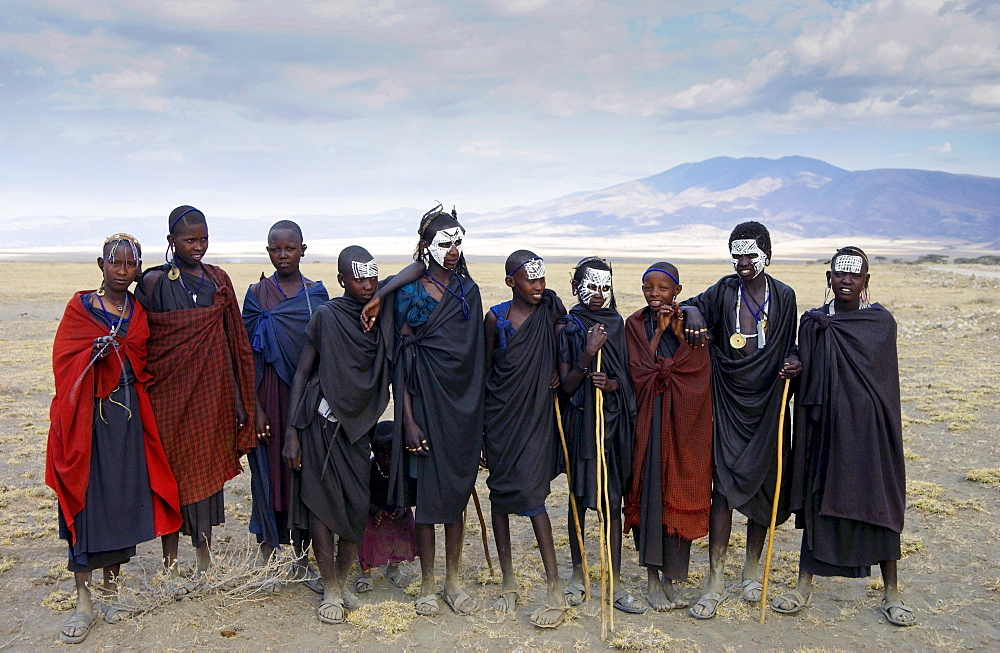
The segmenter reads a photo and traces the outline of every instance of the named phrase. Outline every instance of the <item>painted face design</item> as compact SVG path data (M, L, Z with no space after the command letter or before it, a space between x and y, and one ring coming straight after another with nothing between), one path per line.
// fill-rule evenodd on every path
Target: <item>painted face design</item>
M860 274L862 269L863 262L863 258L856 255L842 255L835 258L833 271L838 272L844 272L856 274Z
M428 248L430 254L439 265L445 267L445 258L452 247L456 248L460 257L462 253L462 248L463 234L460 227L456 227L439 230L430 244Z
M578 293L581 303L588 306L595 295L600 294L604 297L605 303L610 299L612 288L612 276L610 271L590 268L587 268L583 277L578 286Z
M376 261L373 259L364 263L356 261L351 262L353 276L357 279L363 279L367 278L378 277L379 275L378 267Z
M533 259L525 262L523 265L528 280L535 280L545 278L546 274L546 270L543 260L539 259Z
M759 247L756 239L742 239L738 240L733 240L731 244L731 255L733 259L734 270L740 258L745 255L749 256L752 260L754 268L754 278L760 274L764 269L768 261L767 256Z

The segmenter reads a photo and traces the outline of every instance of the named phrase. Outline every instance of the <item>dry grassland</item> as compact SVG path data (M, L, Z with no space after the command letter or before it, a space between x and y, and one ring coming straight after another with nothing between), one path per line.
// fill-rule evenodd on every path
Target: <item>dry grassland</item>
M884 647L896 649L997 649L1000 645L1000 418L997 369L1000 365L1000 280L971 265L964 274L934 266L885 265L873 270L872 296L895 314L898 324L909 499L900 574L907 601L915 609L919 624L906 630L892 627L876 612L882 589L877 570L871 580L817 579L813 606L796 617L768 614L765 626L757 625L757 607L732 598L722 605L715 620L695 621L682 612L636 616L616 613L617 632L608 644L622 649L831 650ZM594 600L570 612L562 628L546 632L529 626L527 616L544 595L544 577L528 519L513 519L514 556L523 599L515 617L501 617L488 608L469 618L457 617L445 608L437 619L414 617L409 595L376 574L374 591L360 596L362 606L344 626L322 626L313 615L318 597L301 585L284 584L277 593L266 577L281 572L282 561L266 571L253 570L246 528L250 510L248 474L243 474L227 486L229 524L216 536L220 559L211 584L198 589L191 600L173 601L156 575L158 544L146 543L126 570L127 595L146 611L120 625L96 624L85 648L193 649L345 648L358 649L590 650L609 646L598 641L599 607ZM100 276L94 265L70 264L0 263L0 274L9 281L0 290L0 591L5 599L0 624L0 647L22 650L58 646L57 633L75 603L71 575L65 571L65 544L57 539L55 495L44 484L44 457L52 383L50 361L52 339L67 298L77 289L96 286ZM464 555L464 583L485 608L495 599L499 578L490 578L483 556L479 523L470 515ZM776 265L768 270L797 290L801 311L819 304L824 294L823 265ZM787 522L778 531L772 576L775 593L795 582L800 534ZM548 501L563 578L569 573L565 482L559 478ZM625 315L643 304L638 282L642 267L630 263L614 269L620 309ZM472 265L487 306L508 298L500 264ZM687 265L680 270L688 293L700 291L729 270L723 265ZM680 587L686 600L696 601L708 567L705 541L694 549L690 581ZM640 596L645 593L645 575L630 550L623 565L623 584ZM741 520L732 537L728 581L735 585L745 539ZM260 265L226 265L238 290L259 278ZM550 265L549 286L568 299L568 265ZM332 292L337 290L333 264L305 264L306 276L324 279ZM182 564L194 561L191 547L182 543ZM477 487L489 512L484 474ZM596 551L591 551L591 568L598 566Z

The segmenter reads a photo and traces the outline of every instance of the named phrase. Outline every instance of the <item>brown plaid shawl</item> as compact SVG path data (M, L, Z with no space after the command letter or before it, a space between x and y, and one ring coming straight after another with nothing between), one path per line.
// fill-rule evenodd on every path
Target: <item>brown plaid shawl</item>
M644 307L626 319L626 339L631 375L637 398L638 412L632 470L632 484L624 499L624 529L626 533L639 522L643 472L650 437L656 396L662 395L662 410L660 415L661 461L649 461L659 469L662 486L662 522L669 535L676 535L685 540L693 540L707 534L712 487L712 434L711 367L707 348L691 348L682 337L673 358L654 357L650 350L643 314L650 309Z
M181 505L189 505L211 496L221 490L225 482L241 472L239 458L256 444L254 429L254 371L252 354L231 280L221 268L203 263L207 275L217 284L213 306L206 308L147 313L151 333L148 343L147 369L155 379L148 390L167 457L177 481ZM248 419L243 428L237 432L233 375L234 369Z

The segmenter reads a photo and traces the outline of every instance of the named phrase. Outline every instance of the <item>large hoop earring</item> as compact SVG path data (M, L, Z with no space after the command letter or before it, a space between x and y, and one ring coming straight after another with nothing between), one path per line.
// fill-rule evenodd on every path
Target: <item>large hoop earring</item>
M102 281L99 288L96 292L96 294L100 297L106 296L105 295L105 282L103 279Z
M829 303L830 299L830 295L832 291L831 285L832 284L828 283L825 289L824 294L824 298L823 303L825 304Z

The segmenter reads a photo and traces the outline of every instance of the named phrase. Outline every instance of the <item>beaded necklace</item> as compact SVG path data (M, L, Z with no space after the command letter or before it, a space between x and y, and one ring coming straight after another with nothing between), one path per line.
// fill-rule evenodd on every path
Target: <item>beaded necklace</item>
M425 273L425 277L440 288L449 293L461 302L461 309L464 320L471 320L471 308L466 299L465 295L464 284L461 278L456 275L454 271L449 272L458 279L461 291L460 295L451 290L450 287L443 284L428 273Z
M197 304L198 295L204 283L206 277L204 267L199 264L201 275L197 288L192 291L184 282L182 273L178 275L178 279L185 290L191 297L194 303ZM174 266L176 269L176 256L174 259Z
M302 291L305 295L309 314L311 317L313 313L311 305L311 301L304 277L300 271L300 277L302 285ZM290 298L287 295L276 280L276 273L267 279L273 282L286 301Z

